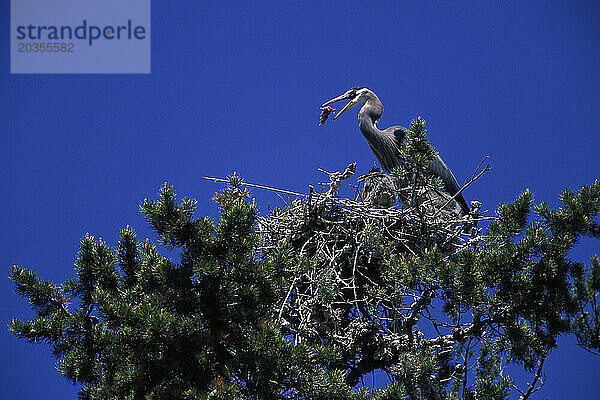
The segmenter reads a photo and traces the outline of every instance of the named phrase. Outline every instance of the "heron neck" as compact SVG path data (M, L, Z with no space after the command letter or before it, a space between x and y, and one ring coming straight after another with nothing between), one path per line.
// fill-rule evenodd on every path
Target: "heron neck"
M383 111L383 107L380 101L375 97L374 99L370 99L366 102L360 110L358 114L359 127L367 139L368 141L370 135L375 135L380 132L377 127L377 123L381 116Z

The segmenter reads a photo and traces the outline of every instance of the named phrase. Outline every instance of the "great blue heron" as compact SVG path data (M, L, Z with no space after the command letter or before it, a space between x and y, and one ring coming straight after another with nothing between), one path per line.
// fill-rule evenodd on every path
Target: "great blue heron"
M324 103L323 107L342 100L351 100L334 116L335 120L346 111L363 104L358 114L358 120L360 129L380 163L382 168L388 173L394 168L402 164L402 160L398 151L404 144L408 129L401 126L392 126L382 131L376 127L383 111L383 105L375 93L365 87L354 87L343 94ZM428 169L435 176L441 178L445 190L450 197L454 196L459 190L459 186L452 172L438 155L428 163ZM458 194L455 198L464 216L469 212L469 208L462 194Z

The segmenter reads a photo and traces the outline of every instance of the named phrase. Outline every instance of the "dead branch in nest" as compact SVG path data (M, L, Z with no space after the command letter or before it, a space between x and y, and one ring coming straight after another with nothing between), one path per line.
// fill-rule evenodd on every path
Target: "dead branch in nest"
M304 194L286 190L260 185L250 183L242 182L241 185L255 188L267 190L279 193L283 193L285 194L292 195L300 197L305 197L306 195ZM201 179L209 180L215 182L221 182L226 183L230 181L227 179L212 177L208 177L206 176Z
M486 156L480 163L475 171L471 180L461 187L459 191L450 198L433 216L434 218L438 215L458 196L467 188L478 179L486 172L490 171L492 166L488 163L482 171L477 174L477 172L483 163L490 156Z

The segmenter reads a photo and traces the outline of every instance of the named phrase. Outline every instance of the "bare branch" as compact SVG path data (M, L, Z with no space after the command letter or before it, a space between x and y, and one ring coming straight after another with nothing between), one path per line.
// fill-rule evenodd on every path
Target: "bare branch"
M543 381L541 381L542 371L543 373L543 366L546 359L549 353L546 353L541 359L532 382L529 384L528 389L518 400L526 400L534 393L541 389L543 385ZM536 387L538 379L541 380L540 385Z
M490 156L488 155L484 157L478 165L473 174L471 180L473 180L477 174L480 168L483 164L485 161L485 160L489 159ZM488 163L489 164L485 167L488 168L490 164Z
M250 183L242 182L241 185L260 189L272 191L300 197L307 197L307 195L291 191L260 185ZM227 183L230 180L220 178L212 177L206 177L206 176L202 179L209 180L215 182L223 182Z
M446 207L449 204L468 187L477 180L486 172L490 170L491 170L491 168L490 164L487 164L485 168L478 174L474 177L467 183L455 194L433 215L433 219L434 218L440 214Z

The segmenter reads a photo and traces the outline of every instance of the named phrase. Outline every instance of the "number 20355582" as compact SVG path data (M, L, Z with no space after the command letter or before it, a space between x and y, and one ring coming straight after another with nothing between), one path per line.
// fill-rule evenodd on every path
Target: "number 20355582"
M54 42L44 43L32 42L34 43L26 42L19 42L18 45L18 52L33 53L45 52L52 53L70 53L74 52L74 43L70 42Z

